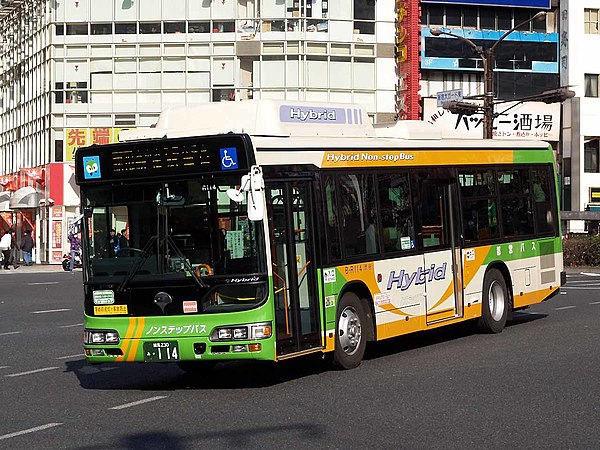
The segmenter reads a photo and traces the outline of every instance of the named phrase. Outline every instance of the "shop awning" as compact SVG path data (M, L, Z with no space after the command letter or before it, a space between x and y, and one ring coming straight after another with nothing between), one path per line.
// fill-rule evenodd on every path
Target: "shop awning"
M27 186L19 189L15 191L10 199L9 204L10 209L20 209L35 208L39 207L39 194L33 187Z
M12 192L10 191L4 191L0 192L0 212L3 212L10 211L10 207L9 205L11 197Z

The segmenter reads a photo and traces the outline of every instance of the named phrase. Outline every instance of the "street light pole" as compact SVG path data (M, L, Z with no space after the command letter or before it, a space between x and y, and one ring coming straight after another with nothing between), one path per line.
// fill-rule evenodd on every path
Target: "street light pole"
M440 29L431 29L430 32L433 36L447 35L458 39L468 45L481 58L483 66L484 90L484 96L483 113L484 117L483 124L483 139L492 139L493 135L493 122L495 117L494 108L494 76L495 54L496 47L509 35L521 27L531 22L545 18L547 12L541 11L536 14L531 18L520 23L504 33L489 49L484 49L473 42L469 39Z

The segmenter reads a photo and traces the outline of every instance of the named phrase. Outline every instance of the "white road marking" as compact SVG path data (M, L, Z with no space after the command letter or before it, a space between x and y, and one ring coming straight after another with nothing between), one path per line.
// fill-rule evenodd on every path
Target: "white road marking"
M66 356L58 357L55 359L60 360L74 358L79 357L83 357L84 355L83 353L79 353L77 354L70 355Z
M59 326L59 328L68 328L80 326L83 326L83 323L77 323L79 324L75 324Z
M20 334L22 332L20 331L14 331L12 332L8 332L0 333L0 336L12 335L16 334Z
M60 308L62 309L47 310L43 310L30 312L33 314L40 314L47 313L60 312L71 311L71 309L65 308Z
M48 423L48 424L20 431L7 434L0 436L0 440L8 439L11 438L25 434L31 433L39 431L62 425L62 423Z
M31 282L33 283L28 283L29 286L38 285L50 285L59 284L59 282Z
M562 286L561 289L570 290L598 290L600 287L600 286L589 286L591 287L579 286L575 287L575 286L570 287L568 286Z
M600 277L600 273L593 273L581 272L580 274L582 275L596 277Z
M51 370L59 369L59 367L47 367L45 368L37 369L29 371L18 373L5 375L5 377L15 377L32 374Z
M1 369L9 368L11 366L0 366L0 370Z
M135 406L149 402L150 402L162 399L167 398L167 396L156 396L149 398L129 403L114 407L109 408L109 409L114 410L118 410Z
M595 305L600 304L600 301L596 302L592 302L588 304L592 305Z
M560 292L560 295L567 295L567 292Z
M564 307L560 307L554 309L556 310L564 310L569 309L576 308L576 306L566 306Z

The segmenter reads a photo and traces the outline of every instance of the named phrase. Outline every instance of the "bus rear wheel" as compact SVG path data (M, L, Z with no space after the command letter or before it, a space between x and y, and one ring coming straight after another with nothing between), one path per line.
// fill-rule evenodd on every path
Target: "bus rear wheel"
M360 300L354 293L346 293L342 297L338 305L338 311L336 323L336 329L335 348L333 356L333 361L335 365L344 369L351 369L357 367L363 358L366 346L366 317Z
M491 269L486 274L484 279L482 309L482 315L477 321L478 328L482 331L490 333L499 333L504 329L507 319L508 311L510 302L506 282L501 272L496 269Z

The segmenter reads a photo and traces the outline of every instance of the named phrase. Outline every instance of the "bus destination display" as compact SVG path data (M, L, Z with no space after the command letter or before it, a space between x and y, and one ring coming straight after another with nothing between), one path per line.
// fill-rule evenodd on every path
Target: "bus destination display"
M76 174L78 183L99 182L106 182L114 180L135 180L158 177L187 175L234 170L246 170L248 166L248 157L243 137L239 135L213 137L169 139L153 141L110 144L102 146L94 146L78 149L76 153Z
M151 148L137 147L131 149L113 152L111 156L111 163L113 176L119 178L146 176L154 174L162 174L177 171L186 173L199 171L200 172L210 170L211 166L211 156L208 149L193 144L188 146L184 145L168 148L168 152L163 148Z

